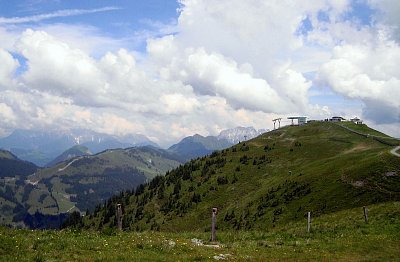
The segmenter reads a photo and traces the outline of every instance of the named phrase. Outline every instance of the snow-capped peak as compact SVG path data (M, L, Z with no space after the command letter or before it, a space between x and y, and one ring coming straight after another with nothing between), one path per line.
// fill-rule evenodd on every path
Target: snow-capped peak
M218 139L225 139L232 143L232 144L236 144L242 141L245 141L253 138L258 136L263 133L267 132L269 130L263 129L257 130L253 127L238 127L234 128L221 131L219 135L218 134Z

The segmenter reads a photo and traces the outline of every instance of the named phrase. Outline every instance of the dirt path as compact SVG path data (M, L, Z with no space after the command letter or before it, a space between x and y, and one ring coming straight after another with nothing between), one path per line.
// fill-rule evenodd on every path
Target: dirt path
M59 168L58 171L59 172L63 171L76 161L81 159L84 157L79 157L74 159L65 166L63 168Z
M398 146L396 147L390 151L390 153L398 157L400 157L400 153L395 152L400 150L400 146Z
M339 124L337 125L349 131L354 133L365 137L380 138L387 138L387 137L371 135L362 133L354 130L348 127ZM400 157L400 153L395 152L399 150L400 150L400 146L396 146L395 148L390 151L390 153L398 157ZM379 142L383 143L383 141L377 140ZM383 144L388 144L386 143L385 143Z

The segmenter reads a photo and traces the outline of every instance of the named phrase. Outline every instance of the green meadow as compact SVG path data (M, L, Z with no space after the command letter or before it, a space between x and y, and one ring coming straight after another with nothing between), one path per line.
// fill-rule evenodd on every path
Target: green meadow
M356 208L320 216L312 219L311 233L306 232L306 220L286 224L267 231L217 231L217 242L209 243L210 234L205 232L186 232L178 233L145 231L141 232L124 231L120 232L110 229L99 231L71 230L51 231L16 230L0 228L0 261L7 261L215 261L219 260L234 261L383 261L398 261L400 257L400 202L391 202L369 206L369 224L365 223L362 208Z

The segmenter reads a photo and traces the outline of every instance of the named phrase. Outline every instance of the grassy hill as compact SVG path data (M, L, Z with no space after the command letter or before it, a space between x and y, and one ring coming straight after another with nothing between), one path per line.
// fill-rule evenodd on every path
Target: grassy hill
M171 146L168 150L169 151L176 154L180 156L184 163L192 159L210 154L214 151L224 149L233 145L227 139L219 139L218 137L212 136L202 137L204 136L198 135L190 136L185 138L177 144Z
M50 167L64 161L70 160L69 159L81 156L85 156L90 155L92 154L88 148L84 146L80 145L76 145L68 149L51 161L45 166Z
M3 179L0 188L0 203L1 211L3 209L0 224L23 226L22 222L32 227L46 227L40 220L44 219L39 215L50 216L55 216L73 211L79 211L84 212L88 209L93 210L96 205L106 200L118 192L133 188L179 165L176 157L163 150L150 147L108 150L92 156L83 156L67 160L49 168L40 169L28 176L22 177L13 177L9 179Z
M219 209L219 219L218 228L226 230L266 230L289 223L303 220L307 212L311 211L315 217L357 207L390 201L400 200L400 158L394 156L389 153L391 147L373 139L356 134L334 123L315 122L302 126L290 126L266 133L252 140L189 162L170 172L164 177L158 177L150 182L147 186L138 188L134 194L121 194L112 198L102 209L98 209L84 220L86 228L102 229L115 226L115 204L123 203L125 212L123 224L126 229L137 230L186 231L196 231L201 232L210 230L209 219L212 206ZM368 127L367 132L374 133Z
M229 261L397 261L400 256L400 202L391 202L369 206L369 224L364 222L361 208L354 208L320 216L313 220L311 233L306 233L306 219L277 226L266 231L217 231L217 243L208 243L209 233L203 232L186 232L182 233L160 232L118 232L113 230L97 231L85 231L73 230L51 231L13 230L0 227L0 261L125 261L215 261L224 258ZM210 247L206 244L218 244L214 247ZM205 245L197 245L202 241Z

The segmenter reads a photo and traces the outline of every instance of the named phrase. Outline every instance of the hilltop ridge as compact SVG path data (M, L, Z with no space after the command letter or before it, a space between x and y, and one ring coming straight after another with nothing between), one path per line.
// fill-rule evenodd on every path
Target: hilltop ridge
M138 187L134 193L127 192L111 198L105 206L99 206L94 213L84 219L85 227L100 228L115 226L115 203L123 203L125 212L124 221L124 228L135 230L200 231L209 230L209 218L211 207L219 208L219 229L266 229L276 225L302 219L307 211L312 211L315 216L364 205L400 199L400 159L388 153L393 148L369 137L360 136L344 129L335 123L316 122L301 126L287 126L264 134L254 139L214 153L209 156L193 160L168 173L165 177L157 177L143 187Z

